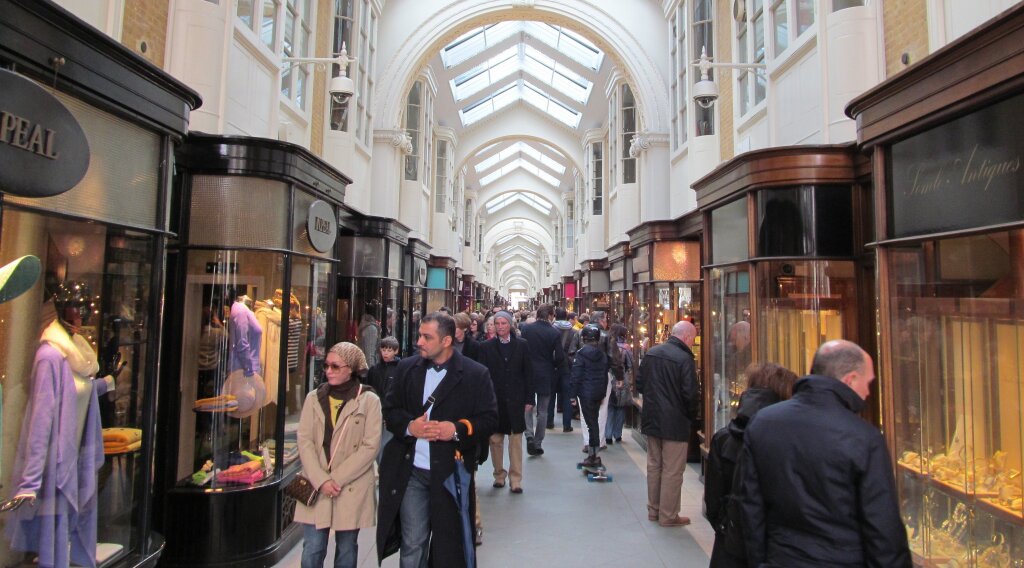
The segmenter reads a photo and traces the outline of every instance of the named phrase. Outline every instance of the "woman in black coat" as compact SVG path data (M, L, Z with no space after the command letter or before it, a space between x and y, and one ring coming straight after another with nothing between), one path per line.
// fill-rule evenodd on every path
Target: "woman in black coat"
M715 540L709 568L743 568L747 567L738 503L733 499L734 489L735 468L742 449L745 427L758 411L765 407L790 398L797 375L775 363L754 364L747 370L748 388L742 393L736 417L726 426L715 433L710 444L705 475L705 515L715 531Z

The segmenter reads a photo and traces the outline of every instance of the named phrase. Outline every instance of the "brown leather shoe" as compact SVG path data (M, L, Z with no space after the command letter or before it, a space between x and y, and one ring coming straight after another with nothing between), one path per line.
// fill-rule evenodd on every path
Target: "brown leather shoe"
M686 517L680 516L675 517L677 518L666 521L662 521L658 524L663 527L669 527L686 526L690 524L690 519Z

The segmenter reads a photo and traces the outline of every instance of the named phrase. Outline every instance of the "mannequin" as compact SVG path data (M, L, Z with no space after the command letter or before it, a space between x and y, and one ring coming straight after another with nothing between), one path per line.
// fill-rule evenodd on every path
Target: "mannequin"
M255 415L262 408L266 395L266 388L262 378L262 368L260 362L260 353L263 331L255 315L246 303L249 297L244 295L236 295L230 310L229 331L229 373L221 394L234 395L238 402L238 410L227 414L234 418L245 418Z
M257 320L264 333L264 338L260 350L260 361L263 371L263 377L266 390L266 395L260 406L268 404L275 400L278 390L280 367L280 350L282 314L278 304L272 299L258 302L255 314Z
M114 382L112 374L94 380L99 370L96 354L91 345L78 332L92 314L92 300L87 286L80 283L62 283L52 298L57 316L44 327L32 370L30 399L24 418L12 477L13 497L0 505L0 511L10 514L4 530L14 550L38 553L40 566L67 566L72 562L80 566L96 567L97 473L104 461L98 397L112 389Z

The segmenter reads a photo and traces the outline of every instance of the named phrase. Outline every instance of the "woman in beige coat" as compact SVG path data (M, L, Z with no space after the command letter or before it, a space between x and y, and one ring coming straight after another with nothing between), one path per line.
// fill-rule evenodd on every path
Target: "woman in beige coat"
M355 374L365 372L367 367L365 358L359 347L351 343L343 342L332 347L326 356L325 369L327 381L305 398L297 434L300 458L304 474L319 491L319 497L311 508L297 503L294 520L304 526L304 539L301 568L321 568L324 563L330 531L334 531L336 544L334 568L354 568L357 564L357 537L360 528L373 526L376 522L376 503L374 465L380 443L382 423L381 401L371 388L361 385Z

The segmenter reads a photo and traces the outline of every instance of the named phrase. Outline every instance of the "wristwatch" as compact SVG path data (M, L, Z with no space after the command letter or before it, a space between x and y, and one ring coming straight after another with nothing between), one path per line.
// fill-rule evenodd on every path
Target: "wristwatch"
M455 428L453 423L453 428L454 428L453 432L453 437L452 435L451 441L455 442L459 442L460 440L458 435L457 428Z

